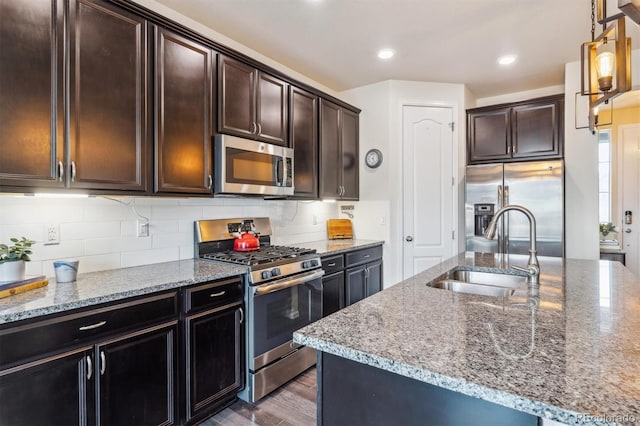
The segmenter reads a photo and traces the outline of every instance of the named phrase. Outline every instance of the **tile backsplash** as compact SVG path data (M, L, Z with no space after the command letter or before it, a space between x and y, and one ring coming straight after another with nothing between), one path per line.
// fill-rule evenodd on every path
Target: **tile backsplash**
M325 203L314 201L265 200L252 198L208 198L106 197L72 198L42 198L26 196L0 195L0 242L7 242L10 237L26 237L36 241L33 250L32 261L27 263L27 273L54 276L53 261L72 258L80 260L80 273L192 258L194 254L194 237L193 224L194 220L247 217L270 217L273 231L272 242L276 244L288 244L326 239L326 219L339 217L337 203ZM48 225L59 227L59 244L44 245ZM137 220L149 218L149 237L137 237Z

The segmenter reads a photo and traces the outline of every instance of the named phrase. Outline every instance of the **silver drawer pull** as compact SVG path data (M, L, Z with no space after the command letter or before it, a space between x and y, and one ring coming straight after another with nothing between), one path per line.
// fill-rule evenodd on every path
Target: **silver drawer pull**
M326 266L331 267L337 266L336 265L335 261L334 263L330 263Z
M103 376L106 368L106 359L104 351L101 351L100 354L100 364L101 362L100 369L100 374Z
M87 380L89 380L91 379L93 370L91 358L90 356L86 356L87 370Z
M367 258L371 257L371 255L369 254L367 254L362 257Z
M103 326L108 322L106 321L102 321L91 325L83 326L79 327L79 331L83 331L95 329Z
M239 309L240 319L239 323L242 324L244 321L244 312L241 306Z
M210 297L218 297L222 296L227 292L223 290L224 291L222 291L215 293L210 294Z

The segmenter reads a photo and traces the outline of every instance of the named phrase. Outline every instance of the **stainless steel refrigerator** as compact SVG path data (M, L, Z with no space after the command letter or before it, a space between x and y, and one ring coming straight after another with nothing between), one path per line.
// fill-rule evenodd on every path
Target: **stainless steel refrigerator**
M528 254L529 244L529 222L525 215L516 211L511 211L502 216L496 239L489 241L482 236L487 225L497 210L506 205L521 205L531 210L536 219L537 227L537 254L541 256L564 256L564 164L562 160L514 163L502 163L466 166L465 205L466 251L518 254Z

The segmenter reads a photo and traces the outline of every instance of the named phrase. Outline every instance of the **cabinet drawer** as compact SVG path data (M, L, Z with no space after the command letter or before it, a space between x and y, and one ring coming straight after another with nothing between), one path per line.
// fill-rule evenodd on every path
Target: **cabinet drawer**
M322 264L322 268L325 272L325 276L344 269L344 259L343 255L334 255L336 256L325 257L321 258Z
M346 266L348 267L372 261L378 259L382 258L382 246L378 246L370 248L359 250L352 252L346 254Z
M128 330L138 329L156 322L177 317L177 292L172 292L102 307L75 313L67 314L22 325L11 326L0 329L0 369L18 361L23 362L51 352L59 352L83 343L92 342L99 338Z
M238 277L233 279L211 282L191 288L185 290L185 305L184 309L186 313L189 313L206 309L210 309L232 303L238 302L242 302L243 296L243 284L241 279Z

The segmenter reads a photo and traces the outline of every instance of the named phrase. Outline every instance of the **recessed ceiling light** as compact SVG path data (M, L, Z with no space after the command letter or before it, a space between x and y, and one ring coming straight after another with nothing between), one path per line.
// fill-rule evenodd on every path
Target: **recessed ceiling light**
M378 58L383 59L389 59L394 56L394 51L391 49L385 49L387 48L379 50L377 54Z
M517 55L512 55L505 55L498 58L498 63L501 65L509 65L515 62L517 58Z

